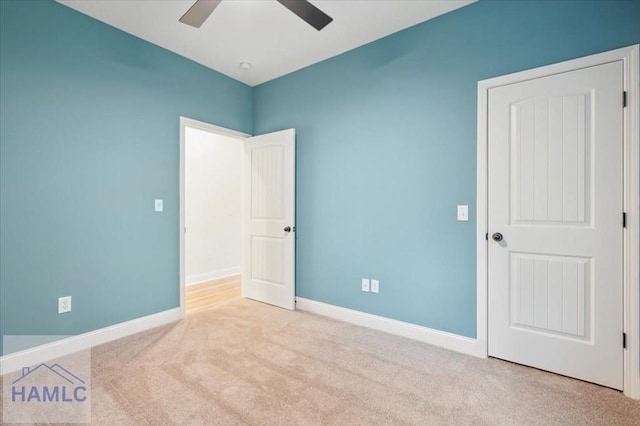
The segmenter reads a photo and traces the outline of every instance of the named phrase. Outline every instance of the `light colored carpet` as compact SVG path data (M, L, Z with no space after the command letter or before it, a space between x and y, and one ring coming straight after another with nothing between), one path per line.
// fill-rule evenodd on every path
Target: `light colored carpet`
M478 424L497 425L544 424L605 425L640 424L640 402L626 398L620 392L495 359L483 360L455 353L410 340L300 312L290 312L245 299L235 299L189 316L184 321L94 348L92 352L92 424L101 425L385 425Z

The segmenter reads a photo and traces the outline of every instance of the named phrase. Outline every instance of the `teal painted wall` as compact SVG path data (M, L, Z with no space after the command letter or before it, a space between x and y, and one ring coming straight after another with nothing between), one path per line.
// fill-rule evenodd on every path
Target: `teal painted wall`
M179 119L180 115L252 133L252 88L51 1L0 1L0 334L77 334L179 306L178 222ZM73 312L57 315L57 297L73 295ZM153 213L153 199L165 199L165 212Z
M299 296L471 337L476 337L476 312L475 237L477 81L633 44L640 43L640 2L482 1L339 56L254 88L254 132L258 134L289 127L297 128L297 292ZM380 295L360 292L361 277L380 279ZM470 222L456 222L456 204L469 204Z
M53 2L0 1L0 334L77 334L178 306L178 117L182 115L250 133L261 133L292 127L297 127L297 295L463 335L475 337L475 243L476 83L480 80L640 42L640 2L500 2L482 1L253 89L173 54ZM361 277L381 279L380 295L359 292ZM56 314L56 298L73 295L73 313ZM456 204L470 204L470 223L455 221ZM153 213L154 198L165 199L165 213Z

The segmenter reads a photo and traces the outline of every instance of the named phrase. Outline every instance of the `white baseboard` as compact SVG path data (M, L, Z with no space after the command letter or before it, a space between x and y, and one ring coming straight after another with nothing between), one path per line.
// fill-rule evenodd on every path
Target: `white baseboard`
M476 339L466 337L421 326L375 315L298 297L296 301L296 309L306 311L338 320L373 329L408 338L468 355L479 356Z
M187 286L194 285L213 280L218 279L224 278L230 276L237 275L241 273L241 269L238 265L238 267L228 268L195 275L187 276L185 278L185 285Z
M180 320L182 317L180 307L125 322L67 338L0 357L0 375L20 370L26 366L31 366L74 353L124 337Z

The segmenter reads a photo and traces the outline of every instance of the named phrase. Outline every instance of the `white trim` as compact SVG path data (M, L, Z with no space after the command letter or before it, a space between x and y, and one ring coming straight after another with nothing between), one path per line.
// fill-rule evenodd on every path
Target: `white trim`
M488 89L480 85L485 82L478 82L478 103L477 108L478 112L477 135L478 140L477 147L477 186L476 209L476 250L477 310L477 329L476 333L478 356L488 357L488 314L487 297L488 263L487 242L486 238L488 230L487 213L487 178L488 174L487 167L488 161L487 148L487 93Z
M313 313L334 319L404 337L465 354L475 356L477 352L477 343L475 339L462 336L392 319L345 308L299 297L296 300L296 309Z
M219 126L196 120L181 116L180 118L181 128L186 127L190 127L224 136L232 137L233 138L244 139L253 135L239 131Z
M220 279L240 274L242 268L238 267L222 269L194 275L188 276L185 277L185 285L188 286L195 285L209 281L214 280Z
M185 250L185 153L185 138L186 128L189 127L229 137L240 139L246 139L252 135L218 126L181 116L180 119L180 134L179 149L180 153L179 164L179 201L180 205L179 210L179 268L180 306L181 318L185 317L185 289L186 285Z
M640 135L638 119L640 105L638 81L639 77L639 44L602 53L478 82L477 211L477 329L478 356L487 356L487 322L488 318L487 293L487 242L485 237L488 232L487 225L487 129L486 124L488 116L487 108L488 92L491 88L610 62L622 60L624 69L624 82L627 93L627 107L624 111L624 146L625 160L624 183L624 207L627 214L627 227L624 233L624 329L627 336L627 348L624 352L624 394L632 398L640 399L640 291L639 287L640 277L639 259L640 253L640 174L639 153Z
M169 310L132 320L60 340L6 355L0 358L0 374L5 374L19 370L26 366L31 366L87 349L144 331L181 320L181 313L179 307Z

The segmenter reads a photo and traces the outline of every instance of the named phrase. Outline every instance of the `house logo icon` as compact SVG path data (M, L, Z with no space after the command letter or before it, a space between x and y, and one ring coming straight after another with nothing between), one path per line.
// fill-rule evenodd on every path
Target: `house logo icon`
M27 367L22 369L22 375L12 383L11 394L11 401L19 403L57 403L61 402L68 403L84 403L87 399L87 389L85 381L58 364L48 365L43 363L31 368Z

